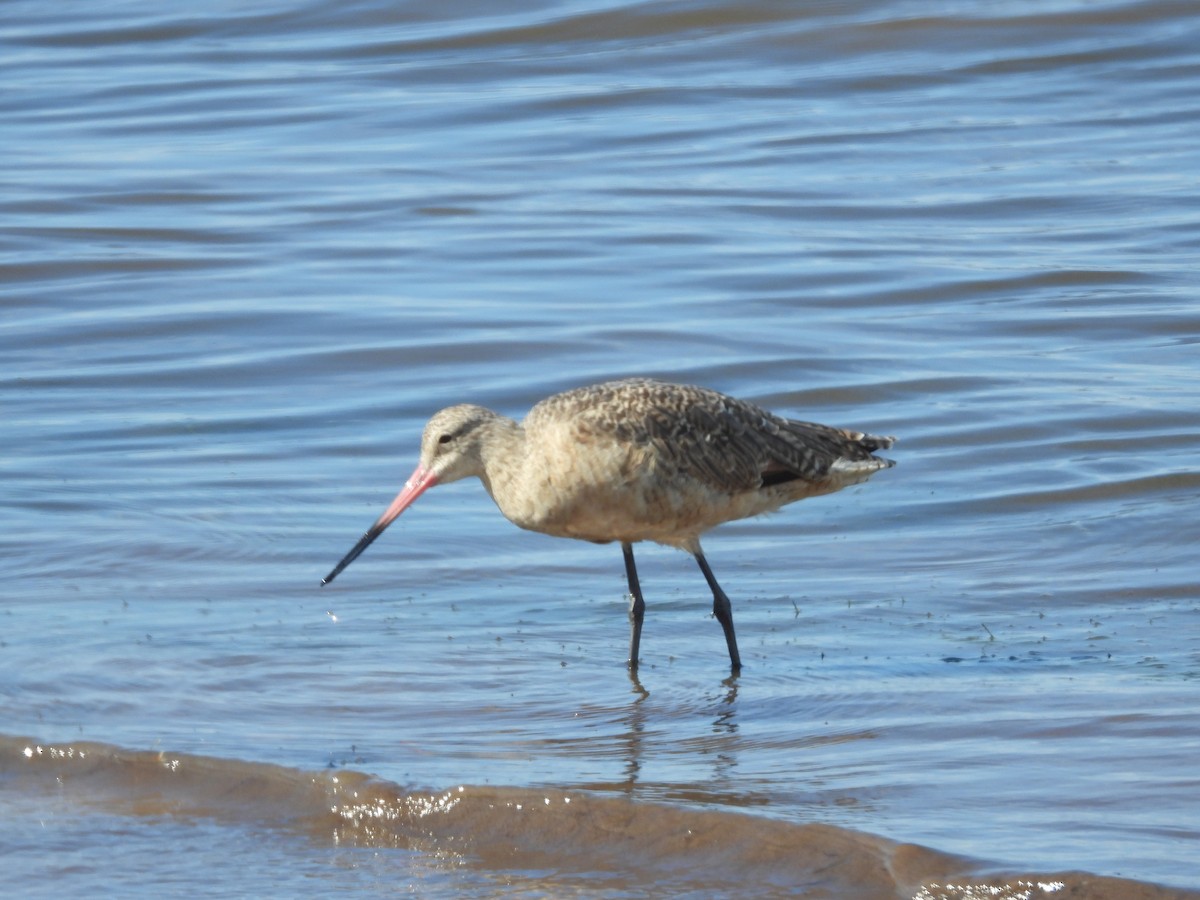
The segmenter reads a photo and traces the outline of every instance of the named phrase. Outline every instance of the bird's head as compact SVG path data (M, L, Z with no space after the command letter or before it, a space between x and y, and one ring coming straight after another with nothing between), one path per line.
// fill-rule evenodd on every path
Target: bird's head
M425 491L439 483L449 483L470 476L484 474L483 449L487 433L495 424L504 420L492 411L479 406L465 404L444 408L430 419L423 432L419 463L391 504L362 536L359 541L321 582L327 584L352 562L398 517Z

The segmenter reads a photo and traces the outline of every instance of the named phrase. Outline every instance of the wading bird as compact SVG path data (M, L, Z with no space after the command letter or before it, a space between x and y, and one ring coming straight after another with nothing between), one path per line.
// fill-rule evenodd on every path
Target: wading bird
M722 626L734 672L741 668L730 602L714 576L701 549L700 536L719 524L776 510L786 504L860 483L894 462L872 454L893 444L893 438L779 417L750 403L705 388L632 378L571 390L538 402L521 424L478 405L456 405L437 412L424 427L419 463L397 497L321 583L328 584L429 487L477 476L507 519L524 529L600 543L621 542L630 594L629 668L636 671L645 605L634 562L633 544L648 540L685 550L695 557L713 595L713 613Z

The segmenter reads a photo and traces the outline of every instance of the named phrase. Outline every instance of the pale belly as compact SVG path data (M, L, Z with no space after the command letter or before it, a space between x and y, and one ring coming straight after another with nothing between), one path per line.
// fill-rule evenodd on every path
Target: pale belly
M598 542L628 542L651 541L695 551L700 535L721 523L772 511L795 498L780 490L729 492L716 490L688 477L666 477L650 468L619 464L607 456L598 461L575 458L570 466L542 467L525 475L520 484L496 485L493 496L504 515L520 527L552 535Z

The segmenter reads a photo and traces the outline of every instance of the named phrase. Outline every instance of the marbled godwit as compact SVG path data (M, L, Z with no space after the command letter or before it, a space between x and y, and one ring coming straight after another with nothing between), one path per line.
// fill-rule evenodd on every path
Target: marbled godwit
M721 523L776 510L786 504L861 482L893 462L872 453L891 446L894 439L779 417L750 403L699 387L633 379L570 390L537 403L521 424L476 405L454 405L435 414L424 428L418 465L393 502L321 583L328 583L363 552L373 540L429 487L477 475L503 514L523 529L600 543L621 542L630 594L629 668L637 670L644 604L635 566L632 544L649 539L693 554L713 594L713 613L723 628L733 670L741 668L729 600L715 578L700 547L700 535Z

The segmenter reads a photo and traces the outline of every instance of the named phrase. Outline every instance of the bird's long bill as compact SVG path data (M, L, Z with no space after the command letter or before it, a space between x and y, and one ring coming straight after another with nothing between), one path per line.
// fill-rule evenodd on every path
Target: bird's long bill
M432 472L418 465L400 492L385 511L364 534L354 547L350 550L322 581L325 585L330 582L362 553L387 527L393 521L424 492L437 483L437 478Z

